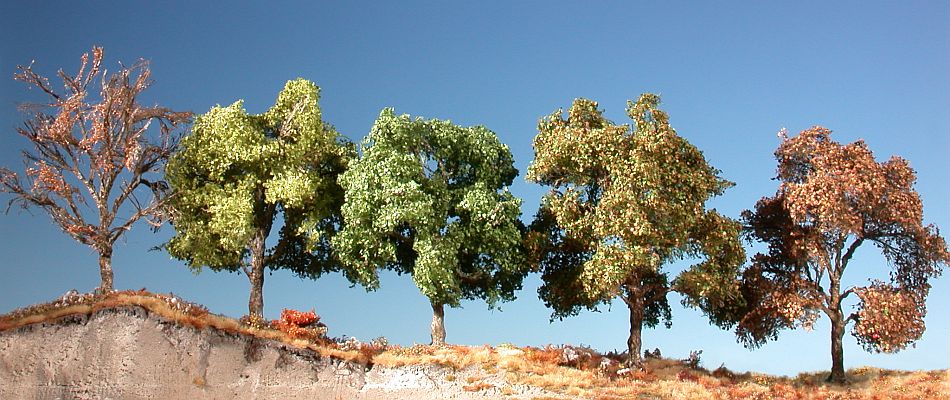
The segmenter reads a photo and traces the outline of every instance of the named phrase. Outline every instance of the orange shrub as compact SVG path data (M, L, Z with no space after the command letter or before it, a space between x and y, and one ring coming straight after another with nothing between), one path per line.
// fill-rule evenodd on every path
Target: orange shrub
M295 325L300 327L304 327L315 323L319 321L319 318L312 309L310 312L302 312L291 309L283 309L281 313L280 322Z
M302 312L290 309L282 309L280 320L271 321L271 328L279 330L294 338L315 341L323 337L326 331L325 326L319 322L319 318L314 311L306 312Z

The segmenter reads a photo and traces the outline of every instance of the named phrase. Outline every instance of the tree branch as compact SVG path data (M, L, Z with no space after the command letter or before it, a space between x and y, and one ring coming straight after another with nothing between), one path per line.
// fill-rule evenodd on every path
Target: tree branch
M61 99L59 95L49 87L49 81L45 78L35 73L32 69L32 63L28 66L19 66L17 67L21 72L14 75L14 79L22 81L37 87L50 96L57 100Z
M819 308L824 312L830 317L833 313L831 306L831 302L832 300L830 295L825 293L819 293L820 298L821 296L821 301L818 302Z
M390 232L386 233L386 237L396 240L403 243L404 244L408 245L412 245L412 239L406 236L396 232Z
M857 322L859 317L857 313L852 313L845 319L844 323L845 327L849 322Z
M842 265L841 267L842 271L845 269L848 263L853 256L857 248L864 242L865 238L863 237L859 237L849 246L842 259Z
M459 279L466 282L470 283L474 283L484 278L486 274L482 271L478 271L477 273L467 273L457 269L456 268L455 272Z
M841 294L839 298L839 302L844 300L844 299L856 291L854 287L850 287Z
M167 121L173 126L190 118L190 113L176 113L160 107L144 108L135 102L137 95L148 86L150 73L146 62L141 62L130 68L123 68L111 75L103 74L98 93L89 93L89 86L101 72L102 48L94 47L90 66L89 53L83 55L81 65L76 75L71 76L60 70L57 75L62 79L65 89L63 94L56 93L50 85L48 79L34 72L31 66L20 66L15 78L41 90L52 99L42 106L55 110L52 116L38 109L18 132L33 143L34 150L22 152L28 173L24 183L11 171L0 168L0 191L12 193L16 197L9 203L19 202L25 207L38 206L48 213L62 230L81 243L94 247L98 251L107 251L113 243L139 219L156 214L163 205L161 183L151 183L141 178L141 174L168 157L175 145L168 137ZM140 139L155 119L163 125L160 151L151 151L152 144ZM144 152L155 156L146 159L148 168L137 169L127 158L130 143L135 150L140 142L145 147ZM135 189L143 184L150 187L155 195L155 200L144 206L135 196ZM118 179L126 167L133 176L122 189L112 204L109 200ZM122 225L112 227L122 205L130 202L135 211ZM98 213L98 222L87 223L83 211L89 214ZM139 73L134 86L130 84L129 75L135 71ZM86 102L95 94L99 95L98 103ZM79 190L80 185L86 189L86 194ZM93 199L94 207L87 202Z

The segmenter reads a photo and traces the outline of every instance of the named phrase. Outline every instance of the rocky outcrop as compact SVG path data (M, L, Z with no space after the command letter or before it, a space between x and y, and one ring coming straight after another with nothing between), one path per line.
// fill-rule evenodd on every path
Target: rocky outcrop
M499 376L497 387L506 387L505 394L496 389L465 391L465 372L434 365L426 365L395 368L371 367L319 356L312 351L298 349L279 342L225 332L212 328L198 329L169 322L141 307L127 306L65 317L55 321L29 325L0 333L0 398L79 399L207 399L228 398L319 399L481 399L502 397L516 399L547 395L539 390L527 387L510 388Z

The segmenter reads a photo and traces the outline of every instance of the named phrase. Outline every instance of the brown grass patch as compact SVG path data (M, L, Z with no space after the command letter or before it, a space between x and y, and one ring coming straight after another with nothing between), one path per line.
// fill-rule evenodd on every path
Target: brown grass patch
M623 369L615 355L604 356L583 348L555 346L517 348L508 344L494 348L487 346L389 346L383 339L364 343L357 341L334 342L324 337L294 334L275 329L265 321L243 323L232 318L211 313L202 306L184 301L174 296L149 293L144 290L101 294L71 294L55 301L23 308L0 316L0 332L77 315L91 315L99 310L127 307L141 307L161 318L198 329L215 329L234 334L248 335L260 340L273 340L296 348L312 350L318 355L362 364L389 367L425 364L446 366L456 371L467 369L478 373L464 379L463 390L478 392L497 387L484 381L489 376L502 377L506 383L499 386L502 394L513 393L512 385L529 385L560 394L603 400L634 398L670 399L749 399L806 400L939 399L950 398L950 371L892 371L866 367L848 370L850 384L842 386L825 384L826 372L804 373L794 378L779 377L755 373L734 373L723 366L712 371L690 367L684 361L647 357L641 369ZM451 382L461 378L455 374L447 374L444 379ZM204 385L204 378L198 377L192 382L198 386ZM253 358L255 351L251 347L246 355Z
M372 361L358 351L341 351L328 345L329 341L325 339L303 340L268 326L251 326L229 317L210 313L202 306L182 300L172 295L153 294L142 289L138 291L121 291L104 294L71 294L52 302L39 304L15 310L0 317L0 332L34 324L57 321L65 317L77 315L90 315L101 310L138 306L166 320L197 329L213 328L227 333L247 335L261 339L272 340L300 349L309 349L320 355L365 364Z
M476 392L493 388L496 386L483 382L478 382L470 385L463 386L463 390L470 392Z

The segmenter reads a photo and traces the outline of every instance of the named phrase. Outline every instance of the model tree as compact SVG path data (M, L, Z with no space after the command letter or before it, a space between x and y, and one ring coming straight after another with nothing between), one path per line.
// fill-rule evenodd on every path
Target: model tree
M929 279L938 275L950 259L945 242L935 226L923 224L922 200L914 189L915 173L906 160L896 157L879 163L863 141L843 145L832 140L830 130L815 126L794 137L781 133L783 141L777 150L779 189L775 195L761 199L754 209L742 214L750 236L768 245L768 252L756 255L744 275L743 286L749 309L739 323L736 333L747 346L754 347L776 337L780 329L811 326L821 313L831 321L832 368L828 381L845 382L842 340L847 324L854 322L852 333L868 351L897 352L920 338L924 330L925 300L930 288ZM872 242L888 261L891 272L889 281L871 280L867 286L845 286L842 280L858 249ZM848 315L842 308L843 301L853 294L858 298L857 311ZM872 276L871 271L865 268L863 276Z
M161 174L166 161L176 146L175 128L190 121L190 112L176 112L164 107L143 105L139 96L153 83L148 62L141 60L129 67L120 66L116 72L109 74L102 69L103 49L94 46L91 59L89 53L84 54L78 72L72 76L61 70L57 73L63 82L64 92L56 91L47 78L35 72L31 66L20 66L15 78L39 90L49 98L47 103L23 107L34 115L17 132L32 143L33 151L24 151L25 177L0 167L0 191L14 195L10 203L27 208L34 206L44 210L63 231L77 241L90 247L98 254L101 280L98 292L113 291L112 249L117 240L141 219L156 227L162 224L168 190Z
M181 149L173 155L167 169L167 178L175 194L171 203L175 211L172 222L177 234L165 246L172 256L183 260L198 273L205 266L215 271L244 272L250 283L249 315L263 316L263 276L266 269L288 268L303 276L316 277L323 273L336 270L338 266L329 252L329 236L338 228L342 191L336 181L352 152L341 140L339 134L323 121L318 103L319 88L309 81L298 79L288 82L279 95L275 105L263 114L251 115L244 110L242 100L227 107L217 106L196 118L192 133L181 141ZM267 241L275 223L280 217L283 225L275 245L269 247Z
M708 199L721 193L732 184L719 177L719 172L707 163L701 152L681 137L670 127L667 114L658 109L659 97L646 93L635 102L628 103L627 113L635 126L613 124L605 119L594 101L575 99L565 120L560 109L540 121L534 143L535 159L529 168L528 179L551 187L533 224L527 246L532 259L540 261L543 283L538 292L556 317L562 318L618 298L627 305L630 315L628 353L630 365L640 365L642 326L653 327L665 320L668 327L671 314L666 295L672 290L685 293L685 304L701 308L716 322L728 322L728 313L741 299L736 278L745 254L738 239L739 227L737 222L704 207ZM671 280L663 265L683 258L702 260Z
M393 109L384 109L362 144L362 157L352 163L339 180L345 189L344 228L332 242L341 259L359 273L358 278L372 287L378 285L377 268L388 268L400 273L409 273L421 292L429 299L433 312L431 335L434 346L445 343L444 306L458 307L462 299L483 299L492 305L499 300L512 300L526 272L521 249L520 201L506 190L517 174L509 149L499 142L495 134L484 127L459 127L447 121L414 119L407 115L395 115Z

